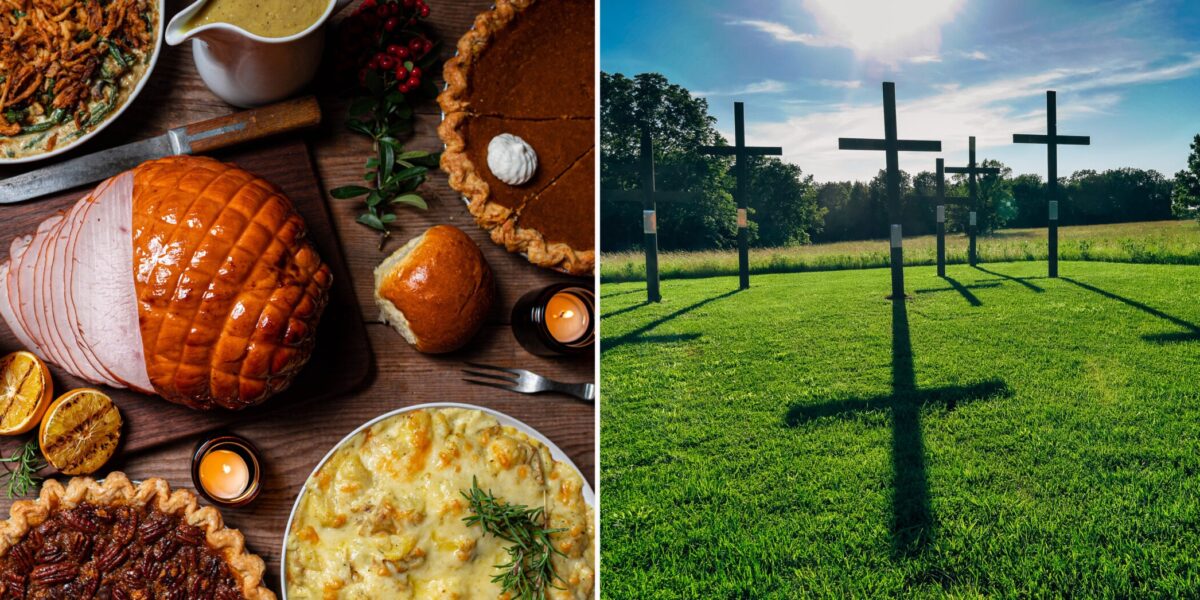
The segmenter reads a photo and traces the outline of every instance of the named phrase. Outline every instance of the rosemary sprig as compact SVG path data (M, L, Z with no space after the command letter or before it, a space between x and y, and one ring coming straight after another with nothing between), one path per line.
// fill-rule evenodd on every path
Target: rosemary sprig
M43 478L36 474L47 465L40 455L36 439L30 439L17 450L12 456L0 458L0 463L5 463L6 472L0 473L0 477L7 478L7 497L10 498L26 496L37 487L37 485Z
M529 508L523 505L508 504L478 486L478 481L474 478L470 492L460 492L468 501L473 514L463 519L468 525L480 525L485 532L510 543L508 548L509 562L495 566L500 571L491 581L500 584L503 592L512 592L517 600L544 600L548 587L555 587L554 582L561 579L554 571L552 560L554 554L563 555L551 542L550 535L566 529L545 529L545 512L543 507Z

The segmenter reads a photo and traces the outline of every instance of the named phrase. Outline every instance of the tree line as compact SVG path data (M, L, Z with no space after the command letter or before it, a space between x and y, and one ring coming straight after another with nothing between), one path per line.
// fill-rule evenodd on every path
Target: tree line
M640 143L640 123L646 121L655 143L656 189L698 192L698 201L658 205L659 247L682 250L731 248L736 244L733 158L704 155L698 149L705 145L729 145L716 129L706 101L654 72L631 77L601 72L601 245L603 252L641 247L641 204L613 202L602 190L639 188L637 165ZM818 183L798 166L772 157L752 157L749 164L751 187L749 222L751 244L762 247L879 238L885 236L888 224L885 179L882 169L871 181L838 181ZM1078 225L1200 217L1200 137L1195 136L1187 166L1171 179L1154 170L1125 168L1102 171L1082 170L1060 179L1060 225ZM1013 175L1011 168L995 160L984 160L981 165L1001 169L999 174L980 177L978 226L985 232L1007 227L1044 227L1047 223L1048 187L1043 177L1031 174ZM936 174L925 170L914 175L901 171L902 224L907 235L923 235L934 231ZM968 211L964 206L947 205L947 227L951 232L965 229ZM965 175L947 176L946 196L968 196Z

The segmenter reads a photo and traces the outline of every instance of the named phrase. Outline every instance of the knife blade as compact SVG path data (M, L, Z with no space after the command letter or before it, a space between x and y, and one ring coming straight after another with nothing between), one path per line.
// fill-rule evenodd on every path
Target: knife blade
M172 129L162 135L78 157L0 181L0 204L17 203L98 181L132 168L147 160L168 156L206 152L282 133L315 126L320 123L320 110L314 96L301 98L220 117Z

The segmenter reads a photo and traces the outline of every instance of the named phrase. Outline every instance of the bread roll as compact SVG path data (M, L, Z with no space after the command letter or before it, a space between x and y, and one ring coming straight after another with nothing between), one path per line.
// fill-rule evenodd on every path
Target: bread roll
M487 318L495 297L495 286L491 269L477 245L461 230L453 226L439 225L429 229L397 250L375 269L375 300L381 311L381 318L395 329L421 353L446 353L460 348L473 338Z

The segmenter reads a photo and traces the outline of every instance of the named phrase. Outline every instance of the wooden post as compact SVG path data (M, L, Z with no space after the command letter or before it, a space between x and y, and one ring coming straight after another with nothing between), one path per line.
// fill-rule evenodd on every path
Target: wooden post
M937 233L937 273L939 277L945 278L945 191L944 168L944 159L938 158L936 161L936 174L937 178L936 187L936 198L937 202L936 209Z
M642 206L642 223L646 268L647 302L661 302L658 258L656 201L668 202L693 201L699 198L698 194L687 192L660 192L655 189L655 168L652 138L648 124L642 124L641 129L640 154L638 170L641 190L602 190L602 194L605 198L618 202L639 202Z
M782 149L778 147L749 147L745 146L744 125L744 103L735 101L735 143L734 147L724 146L705 146L700 149L702 153L716 155L733 155L735 159L735 175L736 179L735 198L737 209L738 244L739 254L739 289L749 289L749 253L748 222L747 215L750 184L747 159L751 156L774 155L782 155Z
M1057 264L1058 260L1058 207L1059 195L1057 177L1057 145L1090 145L1090 136L1070 136L1057 134L1056 111L1056 91L1047 91L1046 99L1047 113L1047 135L1013 134L1013 143L1032 143L1045 144L1047 148L1047 160L1049 201L1052 206L1051 211L1054 217L1048 224L1049 259L1048 263L1049 277L1054 278L1058 276Z
M900 226L901 214L900 199L900 172L898 164L898 151L941 151L941 141L907 140L898 140L895 98L895 84L891 82L883 82L884 121L885 139L839 138L839 150L873 150L885 152L889 218L893 238L901 233ZM893 288L891 297L895 300L903 300L905 296L903 288L903 264L895 259L902 255L897 241L893 239L891 264Z
M979 167L976 163L975 136L969 136L969 161L966 167L946 167L944 172L966 174L968 178L970 210L969 215L969 264L974 267L978 262L976 241L978 224L977 215L979 208L977 176L985 174L999 174L1000 170L996 168L989 168Z
M902 226L899 224L892 224L890 228L891 263L892 265L891 272L892 290L891 299L896 300L903 300L905 296L905 291L903 273Z

